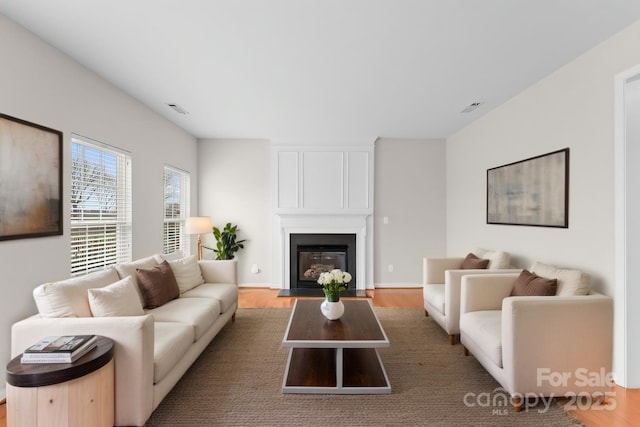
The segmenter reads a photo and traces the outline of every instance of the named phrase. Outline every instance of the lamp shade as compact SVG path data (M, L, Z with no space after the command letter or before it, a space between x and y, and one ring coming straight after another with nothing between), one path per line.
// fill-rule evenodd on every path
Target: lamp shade
M186 219L185 226L185 234L199 234L208 233L212 232L212 225L210 217L190 217Z

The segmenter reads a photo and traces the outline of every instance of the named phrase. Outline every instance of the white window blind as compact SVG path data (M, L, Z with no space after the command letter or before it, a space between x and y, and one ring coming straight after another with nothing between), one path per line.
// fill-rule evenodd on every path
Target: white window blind
M100 269L117 263L131 261L132 224L131 201L131 157L127 152L72 134L72 178L71 201L71 275L77 275Z
M164 219L163 242L163 253L167 254L181 249L185 255L190 253L190 238L184 233L185 221L189 214L190 177L189 173L169 166L164 166Z

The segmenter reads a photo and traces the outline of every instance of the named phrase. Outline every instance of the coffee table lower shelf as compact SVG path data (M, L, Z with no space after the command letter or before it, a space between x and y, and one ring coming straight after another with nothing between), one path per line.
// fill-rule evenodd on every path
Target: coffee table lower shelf
M385 370L376 348L306 348L296 347L290 349L282 389L282 393L331 394L391 394L391 387Z

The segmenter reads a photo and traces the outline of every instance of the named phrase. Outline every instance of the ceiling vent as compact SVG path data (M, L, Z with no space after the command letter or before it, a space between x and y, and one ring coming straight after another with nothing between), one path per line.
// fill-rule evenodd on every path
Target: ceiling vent
M475 110L484 103L482 102L473 102L462 110L461 113L469 113Z
M178 113L184 115L188 114L188 112L182 107L175 103L167 103L168 106Z

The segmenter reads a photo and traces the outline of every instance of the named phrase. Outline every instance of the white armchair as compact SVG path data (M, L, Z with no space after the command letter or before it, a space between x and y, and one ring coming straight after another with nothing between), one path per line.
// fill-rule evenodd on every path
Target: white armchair
M462 269L463 257L432 258L423 258L423 295L425 316L433 318L445 331L449 336L449 342L453 345L460 332L459 328L460 300L460 287L462 276L470 274L520 273L521 269L508 269L509 263L509 256L504 252L491 252L502 258L494 257L489 264L489 269ZM475 252L484 253L479 250Z
M605 397L611 386L613 313L613 302L611 298L597 293L571 296L509 296L519 274L503 274L499 275L467 275L461 280L460 339L466 355L470 352L511 396L516 412L520 411L526 398L577 396Z

